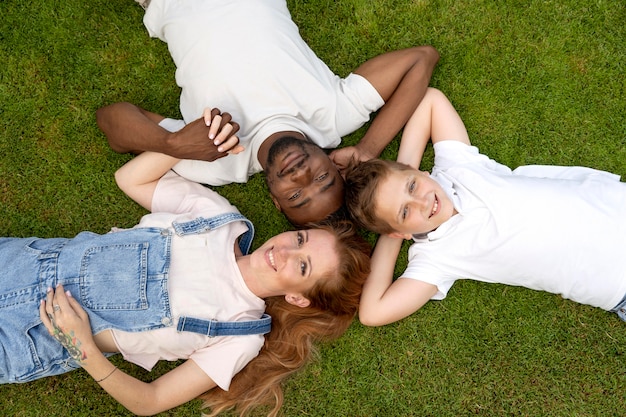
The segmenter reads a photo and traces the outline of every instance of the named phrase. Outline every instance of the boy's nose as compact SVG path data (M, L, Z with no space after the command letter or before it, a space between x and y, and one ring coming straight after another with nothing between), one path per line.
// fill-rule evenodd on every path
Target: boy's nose
M424 210L428 208L428 199L424 196L420 196L422 197L415 197L414 202L415 200L416 205L420 210Z

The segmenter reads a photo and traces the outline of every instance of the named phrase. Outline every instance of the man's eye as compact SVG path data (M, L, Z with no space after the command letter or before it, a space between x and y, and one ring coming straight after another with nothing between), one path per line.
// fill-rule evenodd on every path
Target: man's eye
M325 180L328 176L329 174L327 173L325 173L321 175L316 178L315 180L319 182Z
M294 200L300 197L301 193L301 191L298 191L288 198L289 202L290 201Z

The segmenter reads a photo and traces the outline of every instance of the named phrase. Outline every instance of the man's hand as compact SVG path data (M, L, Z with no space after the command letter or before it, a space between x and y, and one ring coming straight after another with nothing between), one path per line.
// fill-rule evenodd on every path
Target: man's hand
M337 149L331 152L330 158L343 176L346 169L353 161L363 162L369 160L374 157L368 154L363 151L357 146L349 146L343 148Z
M232 121L230 113L222 113L218 108L210 109L206 108L202 117L187 125L179 131L172 133L167 142L170 155L182 159L213 161L231 154L236 154L244 150L243 146L239 145L239 139L236 135L240 127L238 123Z

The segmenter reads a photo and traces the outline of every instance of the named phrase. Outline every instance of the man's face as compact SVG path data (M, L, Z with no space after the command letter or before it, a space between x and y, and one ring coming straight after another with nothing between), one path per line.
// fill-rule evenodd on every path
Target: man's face
M344 182L336 167L322 149L310 142L291 137L285 137L277 140L270 148L265 169L266 181L275 206L293 223L299 225L322 220L335 211L343 204L344 196Z

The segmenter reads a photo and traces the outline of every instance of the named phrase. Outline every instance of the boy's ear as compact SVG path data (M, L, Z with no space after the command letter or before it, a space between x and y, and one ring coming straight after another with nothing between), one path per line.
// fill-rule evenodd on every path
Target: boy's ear
M290 304L303 308L308 307L310 304L310 300L300 294L286 294L285 296L285 300Z
M388 237L403 239L407 240L411 240L412 239L412 235L410 234L404 234L397 232L392 232L386 235L390 236Z

